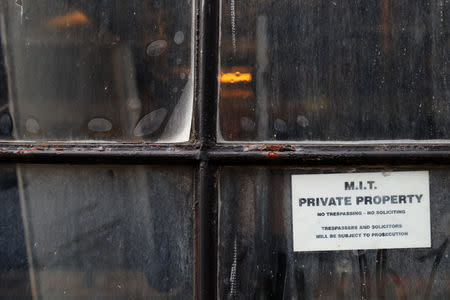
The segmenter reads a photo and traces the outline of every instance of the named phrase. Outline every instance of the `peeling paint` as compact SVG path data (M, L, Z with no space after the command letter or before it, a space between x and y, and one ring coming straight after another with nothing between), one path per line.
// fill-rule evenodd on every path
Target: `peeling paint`
M267 155L268 158L277 158L278 157L278 153L274 152L269 152Z

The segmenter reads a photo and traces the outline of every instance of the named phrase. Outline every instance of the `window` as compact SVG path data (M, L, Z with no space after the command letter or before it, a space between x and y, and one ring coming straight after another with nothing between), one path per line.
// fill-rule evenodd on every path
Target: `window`
M248 298L309 299L321 297L355 299L410 297L448 298L449 175L450 171L448 61L449 45L448 2L439 0L432 3L400 1L286 1L98 0L5 0L0 3L1 28L0 93L0 227L0 294L27 299L51 299L63 297L149 299L244 299ZM408 172L427 171L431 225L422 230L431 234L431 247L398 247L340 250L294 251L293 175L316 175ZM322 180L319 189L332 190L330 183ZM388 221L397 225L399 218L385 216ZM355 189L354 181L347 184L347 189Z
M237 1L223 1L222 10L220 60L221 85L219 103L219 136L226 141L345 141L402 140L441 140L449 138L449 120L445 117L449 114L448 63L448 24L443 13L446 5L442 2L430 4L425 1L417 1L413 4L407 1L377 1L370 3L362 1Z
M8 74L8 97L6 97L4 123L13 124L6 132L15 140L58 141L86 141L90 140L119 141L185 142L189 140L193 101L193 45L192 32L193 6L187 1L79 1L62 0L57 3L53 1L39 1L39 5L31 1L8 1L4 3L3 41L4 61Z

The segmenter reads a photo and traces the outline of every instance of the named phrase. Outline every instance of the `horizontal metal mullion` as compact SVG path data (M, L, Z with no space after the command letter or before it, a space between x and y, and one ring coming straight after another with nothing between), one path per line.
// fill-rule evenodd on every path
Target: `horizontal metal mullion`
M304 164L305 163L375 163L379 162L400 163L450 163L450 146L444 145L403 145L337 146L312 146L280 144L273 144L229 145L219 144L202 149L196 144L168 145L150 144L24 144L14 143L0 143L0 162L12 162L59 163L63 162L74 163L156 163L209 161L219 164L235 163L244 164L251 164L259 162Z
M232 163L249 164L260 162L279 163L291 163L295 164L310 163L334 163L338 164L345 163L370 163L379 162L402 163L450 163L449 152L421 153L417 152L413 153L379 153L375 152L371 153L367 152L361 153L351 153L325 152L312 154L304 153L279 153L275 152L261 153L223 152L217 151L213 151L209 153L209 160L213 162L224 164Z
M254 144L250 145L219 145L209 150L208 155L209 160L223 164L232 163L244 164L261 162L268 163L294 163L298 164L311 163L373 163L386 162L398 164L405 163L450 163L450 146L446 145L389 145L339 146L313 146L278 144Z
M199 160L199 147L195 145L153 145L145 144L141 145L125 144L118 145L112 144L83 144L69 145L65 144L61 145L35 144L19 144L12 143L8 144L0 144L0 162L31 163L135 163L162 163L193 162Z

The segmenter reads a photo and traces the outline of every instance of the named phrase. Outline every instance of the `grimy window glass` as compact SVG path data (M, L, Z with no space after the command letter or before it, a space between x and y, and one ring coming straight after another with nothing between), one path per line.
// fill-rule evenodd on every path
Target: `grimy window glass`
M336 168L332 171L323 169L300 168L224 167L219 173L218 278L218 299L281 299L439 299L448 298L449 260L448 240L450 232L450 220L448 195L450 191L450 171L446 169L430 169L431 229L431 248L334 251L304 252L294 252L292 239L291 174L306 174L356 171Z
M0 295L11 298L32 299L61 299L67 296L94 299L109 297L116 299L192 299L194 282L193 241L193 167L181 166L169 168L161 166L123 166L15 165L7 166L0 167L0 225L1 229L0 244Z
M449 298L448 258L450 170L448 62L449 58L448 1L375 0L371 1L279 0L0 0L0 298L46 299L290 299ZM315 187L326 194L334 188L323 176L360 176L365 172L375 172L384 178L389 171L428 174L418 185L427 191L427 207L420 219L404 215L425 234L419 249L408 243L393 249L338 246L307 253L295 250L311 241L296 234L299 227L309 237L313 223L292 209L293 195ZM314 184L293 185L293 177L320 177ZM407 177L402 184L416 188Z
M86 140L176 142L186 142L190 138L193 102L193 50L192 27L193 9L191 1L166 0L162 1L126 0L100 1L82 0L5 0L0 3L1 14L2 66L2 83L0 126L2 139L55 141Z
M449 2L444 0L428 1L388 0L366 1L293 0L285 1L256 1L222 0L221 11L219 128L218 133L220 138L226 141L273 141L278 140L303 141L411 140L450 139L450 88Z

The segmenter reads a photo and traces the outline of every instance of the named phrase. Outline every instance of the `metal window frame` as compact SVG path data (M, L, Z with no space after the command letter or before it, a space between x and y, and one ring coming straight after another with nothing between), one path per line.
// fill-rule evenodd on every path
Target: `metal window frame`
M219 44L220 0L196 0L195 45L195 91L193 123L190 142L179 144L130 143L89 143L77 142L45 143L41 142L29 143L9 141L0 141L0 163L57 164L65 163L76 164L188 164L196 166L194 213L194 278L195 282L194 299L217 299L217 206L216 173L220 166L239 165L280 165L318 167L335 166L372 167L419 166L423 168L450 164L450 142L405 142L379 143L375 141L367 144L353 143L340 144L276 143L218 143L216 139L218 80Z

